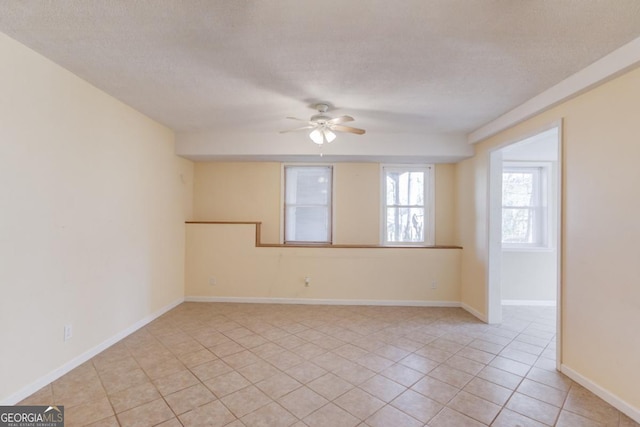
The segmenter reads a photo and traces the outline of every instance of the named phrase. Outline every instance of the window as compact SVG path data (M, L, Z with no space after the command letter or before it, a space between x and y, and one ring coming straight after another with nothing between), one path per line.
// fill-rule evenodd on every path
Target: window
M502 242L504 247L509 248L545 247L548 241L547 236L547 174L548 166L523 165L505 162L503 170L502 181Z
M284 243L331 243L332 178L332 166L284 166Z
M382 240L384 245L433 245L433 229L434 225L433 210L433 170L432 166L382 166L382 175L383 208L382 217Z

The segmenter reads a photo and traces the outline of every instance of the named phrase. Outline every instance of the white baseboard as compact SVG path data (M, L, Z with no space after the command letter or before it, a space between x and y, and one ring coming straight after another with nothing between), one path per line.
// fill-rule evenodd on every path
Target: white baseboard
M550 300L501 300L501 305L514 306L545 306L554 307L557 305L556 301Z
M629 417L636 422L640 424L640 408L635 407L630 404L577 372L565 365L561 365L560 370L571 379L596 395Z
M360 305L383 306L406 306L429 307L460 307L460 303L455 301L433 301L411 300L373 300L339 299L323 299L301 298L252 297L235 297L213 296L189 296L185 298L185 302L217 302L240 303L279 304L296 304L319 305Z
M15 393L7 397L4 401L0 402L0 405L14 405L21 401L35 392L59 378L73 369L84 363L96 355L149 323L167 312L183 302L184 298L179 299L140 320L96 346L83 353L78 356Z
M486 316L470 306L464 303L460 303L460 307L477 318L485 323L488 323L488 320Z

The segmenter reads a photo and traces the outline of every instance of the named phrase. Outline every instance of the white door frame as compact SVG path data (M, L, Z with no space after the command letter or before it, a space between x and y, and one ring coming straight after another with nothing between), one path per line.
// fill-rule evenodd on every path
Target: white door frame
M557 339L556 363L558 370L561 364L562 300L562 271L563 261L562 234L564 218L563 213L563 190L564 186L562 129L562 121L558 120L532 133L515 139L489 150L488 155L489 165L488 169L487 220L488 231L487 244L488 251L486 304L487 308L487 322L491 324L501 323L502 319L501 294L501 282L502 252L501 244L502 178L502 150L506 147L553 128L558 128L557 136L558 157L556 174L558 185L556 205L557 213L557 281L557 297L556 301L557 319L556 331Z

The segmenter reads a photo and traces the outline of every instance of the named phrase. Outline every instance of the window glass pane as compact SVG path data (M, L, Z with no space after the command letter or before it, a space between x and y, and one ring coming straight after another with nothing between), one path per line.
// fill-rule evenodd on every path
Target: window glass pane
M286 241L311 242L328 242L329 230L328 212L326 208L322 207L297 207L288 207L286 214L287 220Z
M534 174L530 172L505 172L503 175L503 206L514 206L525 207L533 205L534 187Z
M285 242L301 242L330 243L331 237L331 180L332 168L328 166L285 166L285 233L284 238Z
M524 243L529 244L534 243L534 232L533 227L535 210L528 208L508 208L503 208L502 223L502 241L505 243Z
M387 207L386 212L386 240L389 242L424 242L424 208L409 208Z
M313 168L309 167L288 167L286 170L286 181L287 187L286 191L287 203L300 205L309 204L327 204L329 195L330 185L330 169L325 167L317 167Z
M404 172L386 171L386 205L415 206L424 206L424 172Z

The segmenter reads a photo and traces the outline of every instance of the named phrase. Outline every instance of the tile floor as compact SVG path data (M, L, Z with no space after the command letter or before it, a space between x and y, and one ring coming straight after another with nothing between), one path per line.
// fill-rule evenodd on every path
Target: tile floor
M442 308L184 303L20 403L65 405L66 427L81 425L106 426L220 426L369 427L560 426L640 426L586 390L555 370L555 308L505 307L503 324L496 326L485 325L459 308Z

